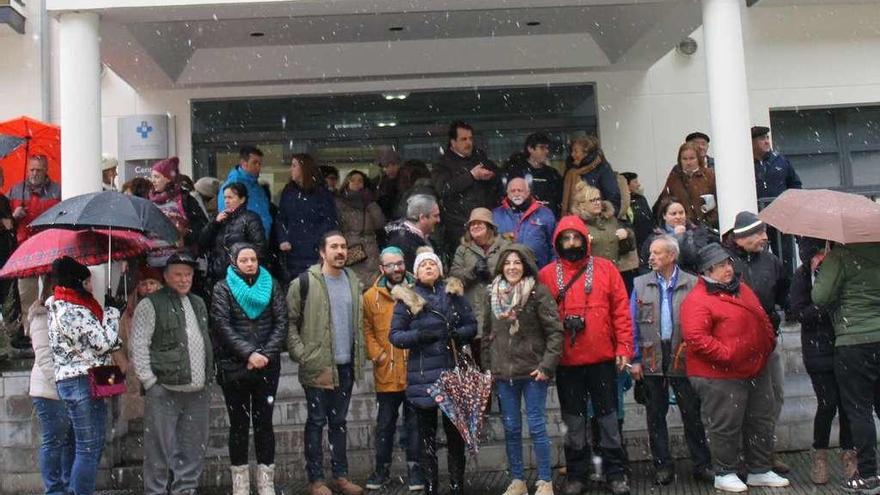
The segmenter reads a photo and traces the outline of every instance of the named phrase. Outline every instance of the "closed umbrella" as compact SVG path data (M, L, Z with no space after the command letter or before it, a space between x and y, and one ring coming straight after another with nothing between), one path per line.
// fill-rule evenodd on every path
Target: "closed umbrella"
M788 189L759 213L759 218L784 233L823 239L845 244L873 242L880 242L880 204L860 195L824 189L805 190L801 189Z
M30 228L34 230L49 228L81 229L86 228L115 230L120 229L152 234L172 243L178 242L178 233L173 223L163 214L161 210L148 200L114 191L103 191L77 196L58 203L31 222Z

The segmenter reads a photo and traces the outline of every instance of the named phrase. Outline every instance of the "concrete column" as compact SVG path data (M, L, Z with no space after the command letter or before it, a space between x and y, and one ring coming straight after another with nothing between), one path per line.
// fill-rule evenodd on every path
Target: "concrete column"
M63 199L101 190L101 153L102 147L101 124L101 62L99 40L99 15L94 13L65 13L60 16L59 61L61 148L61 182ZM107 287L106 265L92 268L93 292L100 302Z
M722 233L732 228L736 214L746 209L757 213L757 202L751 146L749 106L742 34L741 9L742 0L702 0L703 28L712 135L712 146L714 152L720 226Z
M62 184L62 195L64 199L86 193L100 191L101 185L101 63L99 40L99 15L94 13L65 13L60 16L59 61L60 104Z

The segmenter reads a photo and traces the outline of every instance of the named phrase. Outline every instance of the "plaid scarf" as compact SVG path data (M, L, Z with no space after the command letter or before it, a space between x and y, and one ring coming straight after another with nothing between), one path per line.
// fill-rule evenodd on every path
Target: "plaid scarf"
M515 335L519 329L519 322L517 318L518 314L526 304L535 284L535 279L532 277L524 277L512 286L502 275L498 275L491 284L490 289L491 308L494 316L498 319L511 321L510 334Z

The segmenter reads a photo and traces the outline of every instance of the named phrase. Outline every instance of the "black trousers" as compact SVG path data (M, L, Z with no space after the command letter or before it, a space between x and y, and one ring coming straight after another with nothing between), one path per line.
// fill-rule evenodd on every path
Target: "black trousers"
M853 449L853 439L849 421L842 408L839 389L836 377L833 371L823 372L808 372L817 400L817 407L814 419L813 440L813 449L828 449L829 445L833 419L839 412L839 445L844 450Z
M417 408L419 435L421 442L419 454L420 465L425 481L425 495L435 495L439 493L439 479L436 441L437 427L437 414L441 416L447 444L447 461L450 478L451 493L463 493L465 465L465 444L457 429L438 407L426 409Z
M656 467L668 467L673 463L670 451L666 418L669 407L669 388L671 387L675 396L677 405L681 414L685 438L693 463L694 473L711 467L711 457L701 416L700 401L699 397L686 377L670 377L662 375L644 376L647 421L652 458ZM665 373L672 361L671 342L663 340L661 347Z
M622 479L625 475L626 459L618 426L617 413L617 381L615 361L609 361L591 365L577 366L558 366L557 371L556 382L563 422L567 428L564 439L564 451L568 476L586 483L591 455L587 432L587 402L592 402L594 414L599 424L599 453L603 460L603 469L608 480Z
M271 465L275 461L275 439L272 421L274 402L279 380L280 366L263 372L253 372L243 379L221 385L230 422L228 445L231 466L239 466L248 464L249 431L252 423L254 433L254 441L257 464Z
M877 463L876 448L877 436L873 418L875 403L880 392L880 343L870 343L857 345L839 346L835 348L834 369L840 393L842 408L850 424L854 446L857 450L859 475L863 478L877 476Z

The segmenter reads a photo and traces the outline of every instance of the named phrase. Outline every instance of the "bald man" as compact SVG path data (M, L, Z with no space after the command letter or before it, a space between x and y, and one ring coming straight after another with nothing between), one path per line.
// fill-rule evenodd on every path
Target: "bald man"
M493 210L493 220L497 226L500 234L529 247L535 254L538 265L542 267L555 258L552 240L556 224L555 216L551 210L532 197L528 182L522 178L513 178L507 184L507 194L501 205Z

